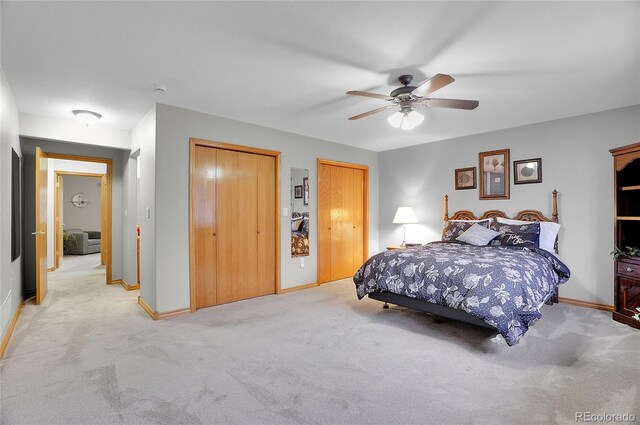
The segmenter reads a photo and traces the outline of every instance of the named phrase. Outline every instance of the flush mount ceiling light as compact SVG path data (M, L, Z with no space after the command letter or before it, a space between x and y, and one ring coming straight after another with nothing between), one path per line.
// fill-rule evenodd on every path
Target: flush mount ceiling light
M72 112L76 119L88 126L92 125L98 122L102 117L102 115L92 111L84 110L73 110Z
M424 116L416 111L412 108L402 108L401 110L388 117L388 121L393 127L398 128L405 131L412 130L423 122Z

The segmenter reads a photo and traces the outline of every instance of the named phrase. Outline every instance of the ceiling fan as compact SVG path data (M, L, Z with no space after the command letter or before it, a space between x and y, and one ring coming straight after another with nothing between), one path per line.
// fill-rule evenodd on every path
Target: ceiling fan
M450 75L442 74L437 74L418 86L410 86L413 79L413 75L402 75L397 79L403 86L392 91L388 96L379 94L361 91L348 91L347 95L362 96L385 100L392 103L391 104L357 115L350 117L349 120L355 120L369 116L379 112L399 106L401 110L387 118L392 126L406 130L410 130L417 127L425 118L415 110L415 104L427 107L436 107L471 110L475 109L480 103L476 100L430 98L428 95L455 81Z

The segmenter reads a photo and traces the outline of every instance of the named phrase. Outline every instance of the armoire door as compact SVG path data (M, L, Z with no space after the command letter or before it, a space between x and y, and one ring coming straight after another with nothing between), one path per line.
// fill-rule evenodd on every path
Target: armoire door
M327 282L352 276L363 263L366 255L365 239L366 227L366 178L367 168L350 164L327 164L320 160L318 164L318 282Z

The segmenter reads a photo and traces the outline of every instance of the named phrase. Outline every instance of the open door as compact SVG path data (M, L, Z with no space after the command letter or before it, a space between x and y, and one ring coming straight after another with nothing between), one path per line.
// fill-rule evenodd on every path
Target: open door
M48 167L48 160L46 156L40 148L36 146L35 165L35 187L36 191L35 208L35 232L31 233L36 237L35 250L36 280L36 296L35 300L36 304L40 304L46 295L48 287L47 286L47 189Z
M63 234L64 228L64 203L63 176L56 173L55 178L54 219L55 233L55 269L59 268L62 264L64 247Z

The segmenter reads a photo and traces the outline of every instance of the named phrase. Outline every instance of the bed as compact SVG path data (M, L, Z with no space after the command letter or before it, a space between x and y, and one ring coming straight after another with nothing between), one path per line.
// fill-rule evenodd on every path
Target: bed
M532 244L515 246L496 245L476 246L453 240L435 242L413 249L386 251L376 255L367 260L354 276L357 295L361 300L365 296L385 302L385 308L390 303L481 326L496 329L510 346L516 345L529 328L541 317L540 310L543 304L557 303L558 286L569 279L570 271L557 256L557 235L551 243L553 253ZM444 222L454 222L458 220L516 220L520 223L558 222L557 203L557 192L553 190L553 210L551 220L536 210L524 210L511 219L502 211L490 210L477 217L472 212L465 210L455 212L451 217L448 213L448 196L444 198ZM522 228L539 226L523 224Z

